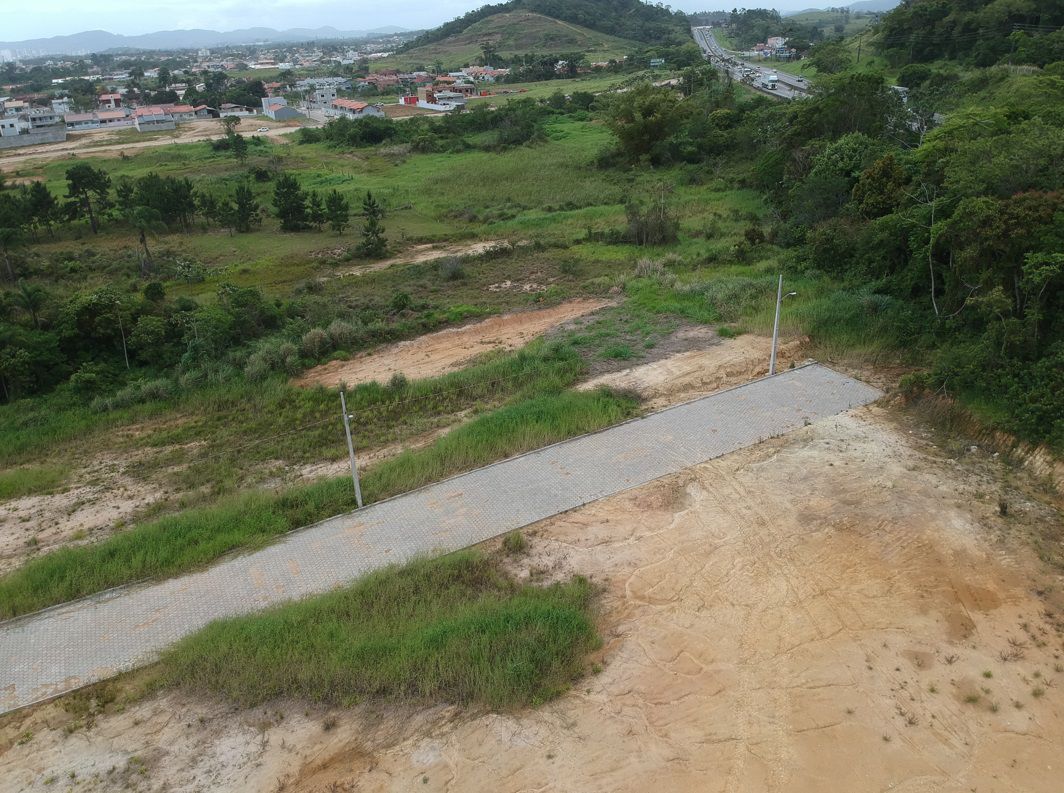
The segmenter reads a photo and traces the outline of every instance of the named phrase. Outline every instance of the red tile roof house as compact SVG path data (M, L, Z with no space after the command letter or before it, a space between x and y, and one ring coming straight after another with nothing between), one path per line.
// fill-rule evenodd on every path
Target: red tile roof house
M384 112L380 107L356 100L340 98L332 101L330 105L325 111L325 115L336 117L340 116L352 119L364 118L369 116L384 117Z
M122 106L122 95L118 93L107 93L100 95L98 102L100 109L114 110Z

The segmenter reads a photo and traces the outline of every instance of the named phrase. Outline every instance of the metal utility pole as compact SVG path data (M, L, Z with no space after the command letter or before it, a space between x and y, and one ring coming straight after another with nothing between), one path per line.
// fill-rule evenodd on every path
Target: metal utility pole
M782 289L783 277L782 272L779 276L772 343L770 362L769 375L776 375L776 369L779 326L783 297L795 296L797 293L793 291L784 295Z
M350 426L350 418L346 406L345 391L340 391L343 420L348 448L351 471L356 498L357 508L361 509L363 506L363 502Z

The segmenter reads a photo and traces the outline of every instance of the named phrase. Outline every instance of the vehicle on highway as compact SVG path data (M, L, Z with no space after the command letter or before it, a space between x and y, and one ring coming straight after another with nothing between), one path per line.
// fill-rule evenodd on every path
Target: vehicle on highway
M762 75L760 83L763 88L774 91L777 87L778 81L778 76L774 73L768 73Z

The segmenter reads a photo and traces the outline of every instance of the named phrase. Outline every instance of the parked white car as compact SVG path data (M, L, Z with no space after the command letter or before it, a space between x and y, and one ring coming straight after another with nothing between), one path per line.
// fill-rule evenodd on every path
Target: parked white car
M259 128L258 128L257 132L262 133L269 132L271 128L267 127L261 127Z

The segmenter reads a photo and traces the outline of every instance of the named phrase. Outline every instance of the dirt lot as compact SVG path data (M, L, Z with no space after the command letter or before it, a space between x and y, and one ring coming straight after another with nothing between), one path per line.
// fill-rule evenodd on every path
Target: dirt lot
M52 144L43 144L8 150L0 154L0 171L12 171L24 166L31 161L36 161L68 158L73 154L81 154L103 157L118 157L124 152L170 144L222 138L224 133L217 119L181 123L170 133L158 136L146 135L144 140L136 140L134 128L89 131L71 134L65 142ZM277 122L259 118L244 118L238 132L245 135L263 135L276 142L287 142L286 136L300 127L297 122ZM261 127L269 127L269 132L262 134L255 131Z
M340 277L352 275L361 275L385 269L400 264L411 264L435 260L449 257L478 256L498 246L507 246L511 244L504 240L487 240L469 243L426 243L412 246L397 256L368 264L360 265L340 273ZM332 252L335 255L340 255L346 251L342 248Z
M564 697L534 712L494 714L380 706L330 712L287 701L250 712L176 693L111 706L99 717L76 699L49 705L0 721L0 789L320 791L647 791L1059 791L1064 744L1063 577L1031 554L1026 536L1061 537L1061 516L1031 496L1021 477L985 450L943 445L908 414L879 406L844 415L543 522L532 529L531 554L515 563L517 574L545 582L581 571L602 585L601 626L606 643L594 671ZM999 498L1009 502L1008 516L999 515Z
M702 396L768 374L772 338L750 334L731 339L723 339L710 329L700 326L679 329L663 346L681 346L692 347L675 354L622 370L603 374L584 382L579 388L587 389L603 386L620 389L632 389L641 395L648 410L658 409ZM779 347L777 367L781 370L804 359L805 339L785 340Z
M332 388L344 382L349 386L374 380L384 383L395 373L401 373L411 379L433 377L457 369L479 354L495 350L511 350L522 346L555 327L609 305L609 301L584 299L570 301L550 308L506 314L456 328L439 331L385 347L349 360L334 361L312 368L294 382L306 386L322 385Z

